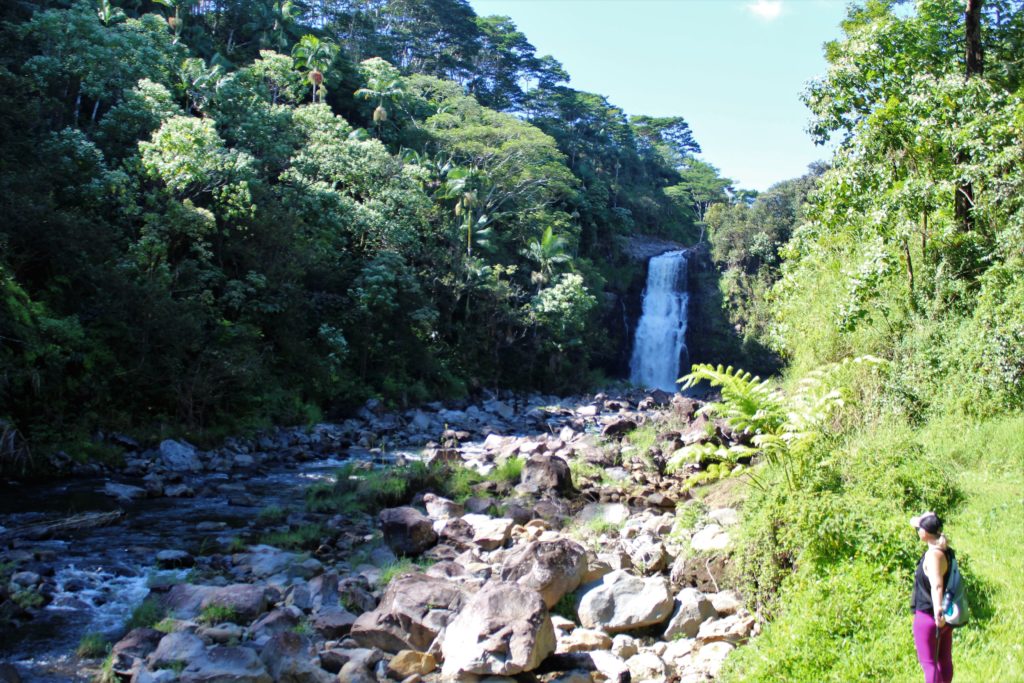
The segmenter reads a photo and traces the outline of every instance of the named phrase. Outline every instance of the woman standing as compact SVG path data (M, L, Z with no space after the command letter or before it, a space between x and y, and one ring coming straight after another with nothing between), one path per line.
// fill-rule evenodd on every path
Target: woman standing
M911 525L917 530L919 538L928 546L918 563L915 575L911 604L914 611L913 632L918 658L924 673L925 683L952 683L953 669L951 649L952 641L952 629L946 624L942 610L943 596L953 555L942 532L943 521L933 512L927 512L910 520Z

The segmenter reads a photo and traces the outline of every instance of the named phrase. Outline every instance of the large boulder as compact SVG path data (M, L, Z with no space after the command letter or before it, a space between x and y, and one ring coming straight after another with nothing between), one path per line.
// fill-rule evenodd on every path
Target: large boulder
M537 591L541 596L548 608L552 608L562 597L578 588L587 570L588 563L585 549L573 541L564 538L551 541L533 541L513 549L506 558L501 569L501 580L515 582L524 587Z
M463 588L452 582L423 574L413 573L398 577L389 584L376 609L359 616L351 628L351 636L361 647L374 648L393 653L407 649L426 651L440 631L444 629L463 606L466 596Z
M703 622L709 618L717 616L717 612L709 599L699 590L692 588L684 588L677 595L675 601L675 608L666 628L664 635L666 641L681 637L688 638L695 638Z
M524 463L521 475L521 486L527 488L539 491L554 491L560 493L570 493L573 489L569 467L566 461L560 456L533 455Z
M232 616L230 620L236 623L247 624L253 621L268 610L269 603L266 586L247 584L234 584L226 586L213 588L200 602L200 612L211 607L217 607L229 611Z
M432 546L438 541L438 534L434 531L432 520L414 508L410 507L389 508L381 511L379 518L386 543L399 555L418 555Z
M276 683L331 683L337 679L320 667L316 652L308 639L301 635L293 632L282 632L271 637L260 653L260 657L270 675Z
M640 578L622 570L616 570L604 576L601 583L590 587L582 596L577 610L582 626L599 629L609 633L624 632L664 622L670 615L674 604L668 581L663 577Z
M243 647L227 647L219 646L211 649L202 656L190 661L179 677L180 683L274 683L274 679L267 671L254 649Z
M444 661L442 676L445 680L456 679L466 674L511 676L536 668L556 647L555 633L547 608L538 594L513 583L494 582L486 585L470 599L464 608L448 626L442 647Z
M159 462L165 469L176 472L200 472L203 467L196 448L186 442L167 439L160 443L159 450Z

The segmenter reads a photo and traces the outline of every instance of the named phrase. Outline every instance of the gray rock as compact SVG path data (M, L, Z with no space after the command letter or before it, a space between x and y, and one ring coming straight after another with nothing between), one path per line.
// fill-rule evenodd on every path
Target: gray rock
M188 619L198 616L202 610L212 605L230 609L239 622L248 624L257 618L268 609L268 587L248 584L235 584L221 587L211 586L198 586L187 584L179 584L172 587L162 599L163 604L179 618Z
M747 640L752 632L755 621L752 616L739 613L724 618L708 621L702 624L696 637L697 641L703 644L722 641L735 644Z
M501 580L515 582L524 587L539 592L548 608L552 608L563 596L579 587L588 565L585 548L567 538L551 541L533 541L513 549L505 559L501 571Z
M178 484L165 487L163 493L165 496L174 498L181 497L193 497L196 495L194 489L185 484Z
M722 616L728 616L734 614L742 608L743 604L735 592L730 590L726 590L708 595L716 612Z
M292 630L299 624L304 613L295 606L274 609L262 616L250 625L250 630L254 637L268 636Z
M717 524L712 523L707 525L695 534L690 540L690 545L695 551L702 552L710 552L727 548L730 542L729 534L723 530L721 526Z
M149 669L171 668L185 662L189 662L203 656L205 652L205 646L201 638L194 634L181 631L168 634L161 639L153 652L148 657L147 662Z
M155 650L165 634L159 631L148 628L138 628L132 630L114 645L111 650L112 664L113 673L123 676L130 676L133 671L141 667L145 659Z
M435 520L442 520L461 516L464 512L464 506L447 499L428 492L423 499L429 517Z
M577 523L585 524L597 521L613 524L620 525L624 524L630 517L630 513L629 509L626 505L618 503L588 503L580 512L576 514L575 519Z
M283 632L272 636L260 653L260 658L275 683L330 683L336 679L320 667L315 650L308 639L293 632Z
M167 439L160 443L159 450L159 462L165 469L176 472L200 472L203 468L202 463L195 448L186 442Z
M486 585L472 597L461 612L448 626L442 646L444 661L442 676L448 679L470 674L510 676L536 668L556 647L555 633L546 607L538 594L512 583L496 582Z
M325 606L315 614L312 621L313 627L317 634L326 639L338 639L349 633L357 617L340 606Z
M382 510L379 519L386 543L397 553L401 555L418 555L435 544L438 538L430 519L412 507L401 507Z
M361 647L374 648L393 653L406 649L426 651L435 638L449 623L462 608L466 598L465 590L455 583L423 574L413 573L398 577L389 584L376 609L358 616L351 629L351 636Z
M578 607L580 622L584 627L601 629L608 633L624 632L664 622L671 614L673 603L668 582L664 577L639 578L623 570L618 570L605 575L600 584L592 586L583 594Z
M181 683L275 683L254 650L246 647L230 647L216 646L200 657L191 661L181 674L180 679Z
M646 575L652 575L660 573L668 567L672 559L663 543L657 538L649 534L642 534L624 543L624 547L629 556L632 565Z
M567 462L559 456L533 455L524 463L521 475L521 486L539 491L553 491L564 494L572 492L573 488L570 471Z
M158 552L155 559L158 566L164 569L190 567L195 564L195 560L188 552L181 550L168 549Z
M684 588L677 595L675 601L675 608L666 628L663 639L667 641L678 637L695 638L701 626L708 618L716 617L717 613L710 600L701 592L694 588Z
M504 546L510 537L514 521L509 518L494 518L481 514L467 514L462 517L463 521L468 522L474 531L473 542L483 550L493 550Z
M666 670L665 663L656 655L652 652L641 652L631 657L626 661L626 665L630 672L631 676L631 680L635 683L660 683L666 679Z

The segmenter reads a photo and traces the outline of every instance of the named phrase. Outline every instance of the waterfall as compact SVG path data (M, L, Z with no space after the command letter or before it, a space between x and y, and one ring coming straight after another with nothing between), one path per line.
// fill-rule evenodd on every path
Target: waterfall
M678 389L676 382L680 375L680 360L686 353L685 340L687 325L688 294L686 290L687 251L672 251L650 259L646 286L643 294L642 313L636 329L634 347L630 365L630 380L633 384L647 388L656 388L671 392Z

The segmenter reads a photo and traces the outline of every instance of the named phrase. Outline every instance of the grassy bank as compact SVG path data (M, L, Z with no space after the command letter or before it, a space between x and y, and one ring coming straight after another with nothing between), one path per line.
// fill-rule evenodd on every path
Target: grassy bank
M973 621L954 636L954 663L958 682L1024 681L1024 649L1018 618L1024 611L1024 593L1020 589L1024 558L1020 546L1024 517L1024 415L1010 415L972 424L953 417L938 418L918 430L893 425L861 429L829 445L816 474L796 492L780 492L780 486L752 493L744 533L745 551L752 554L746 568L746 580L767 593L774 575L779 581L775 598L761 606L774 615L760 636L732 656L721 679L728 682L782 680L790 682L857 681L919 682L921 676L910 633L909 593L913 568L922 549L906 522L908 514L931 506L947 518L947 534L960 559L972 602Z

